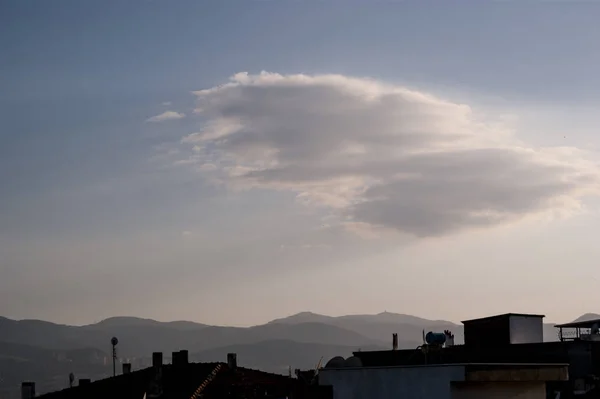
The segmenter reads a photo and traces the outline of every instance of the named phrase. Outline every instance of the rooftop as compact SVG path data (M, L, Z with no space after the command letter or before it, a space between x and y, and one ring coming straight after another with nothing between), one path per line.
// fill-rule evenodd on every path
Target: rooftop
M431 365L390 366L386 367L366 367L370 370L377 369L397 369L416 368L420 369L443 368L460 368L464 369L464 377L458 381L486 382L497 381L505 382L514 381L565 381L569 379L568 369L569 365L565 363L440 363ZM325 368L320 372L345 372L360 369L365 369L365 367L342 367L340 368Z
M467 323L484 321L488 320L492 320L501 318L516 317L530 317L543 318L546 316L544 315L535 314L513 313L507 313L503 314L485 317L481 318L473 319L462 321L463 324Z
M456 345L426 353L422 350L414 349L387 350L381 351L368 351L354 352L354 356L359 357L364 367L372 367L405 366L431 364L536 364L560 364L569 362L569 352L581 346L592 347L600 353L600 342L583 342L571 341L567 342L553 341L549 342L526 343L495 347L488 347L483 350L478 347L471 347L463 345Z
M210 392L219 393L224 390L243 390L247 387L259 387L267 391L272 391L285 394L297 386L300 381L285 376L239 367L234 370L229 369L227 363L188 363L184 365L161 365L161 384L156 384L156 371L152 367L96 381L89 384L77 386L39 396L44 399L75 399L84 398L89 399L113 397L142 399L146 393L149 397L152 392L160 392L162 398L185 399L198 396L201 390L210 397Z
M592 319L594 320L590 320L580 321L555 325L556 328L591 328L595 325L593 324L598 324L600 327L600 319Z
M556 368L567 367L569 363L472 363L469 362L465 363L442 363L428 364L406 365L384 366L373 366L367 367L363 366L357 367L329 367L320 370L334 370L338 369L342 370L367 368L371 369L384 368L419 368L442 367L449 367L458 366L467 367L473 370L486 370L509 369L534 368Z

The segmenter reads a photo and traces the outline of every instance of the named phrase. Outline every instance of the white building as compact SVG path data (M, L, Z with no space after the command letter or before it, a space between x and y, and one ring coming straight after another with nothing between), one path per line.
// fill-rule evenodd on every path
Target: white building
M568 381L568 365L556 364L443 364L438 365L387 367L354 367L324 368L319 371L319 384L333 386L334 399L467 399L473 398L490 399L498 398L527 399L547 399L546 383L550 381Z

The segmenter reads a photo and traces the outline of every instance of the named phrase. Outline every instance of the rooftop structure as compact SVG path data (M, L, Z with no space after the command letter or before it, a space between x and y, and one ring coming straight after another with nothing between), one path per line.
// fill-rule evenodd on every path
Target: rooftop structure
M543 315L509 313L506 314L464 321L465 345L430 345L426 342L416 349L353 352L365 368L454 364L569 364L569 382L556 382L548 383L548 389L568 395L578 392L600 392L600 343L594 335L586 335L594 326L594 321L588 322L568 323L556 327L566 329L579 329L579 338L549 342L543 342ZM333 363L346 364L338 360Z
M543 315L511 313L499 315L464 321L463 320L464 329L465 345L476 347L494 347L514 344L543 342Z
M589 320L574 322L557 325L555 327L559 329L559 337L561 341L576 340L600 341L600 319Z
M523 397L539 399L547 399L547 382L560 382L568 380L568 366L564 364L471 364L455 363L420 366L388 367L326 367L319 372L319 383L332 386L334 399L352 398L357 399L390 399L399 397L414 399L454 399L478 397L500 398L515 397Z
M545 318L545 315L537 314L520 313L516 313L510 312L511 313L506 313L478 318L461 321L462 324L468 323L479 322L483 322L491 320L508 318L513 317L520 317L531 318L529 317L538 318Z

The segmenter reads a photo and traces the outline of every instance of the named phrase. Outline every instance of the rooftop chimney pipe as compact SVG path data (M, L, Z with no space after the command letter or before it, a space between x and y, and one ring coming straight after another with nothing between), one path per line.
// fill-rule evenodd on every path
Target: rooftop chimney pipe
M163 353L161 352L154 352L152 355L152 366L156 369L161 368L163 363Z
M179 352L180 356L179 354L181 364L187 365L189 361L189 354L188 350L180 350Z
M188 363L188 351L186 350L181 350L177 352L172 352L172 364L175 366L180 366L187 365Z
M449 347L454 346L454 334L449 330L445 330L444 333L446 336L446 338L445 347Z
M230 370L235 370L237 367L237 355L234 353L229 353L227 356L227 363Z
M393 333L393 350L397 350L398 348L398 335L397 333Z
M30 399L35 397L36 396L35 389L35 383L33 382L22 382L21 387L21 399Z

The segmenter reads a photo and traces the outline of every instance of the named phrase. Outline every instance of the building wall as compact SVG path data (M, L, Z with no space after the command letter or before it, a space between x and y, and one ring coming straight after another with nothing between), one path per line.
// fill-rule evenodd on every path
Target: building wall
M465 366L444 366L405 367L385 368L330 369L323 369L319 371L319 385L333 385L333 399L432 399L452 399L450 385L451 381L463 381L465 377Z
M502 382L500 383L465 383L453 384L451 388L451 399L503 399L507 398L516 399L546 399L546 390L544 382Z
M464 327L465 345L472 347L479 347L483 348L503 346L510 344L510 318L507 316L497 316L499 317L494 317L464 322Z
M543 342L543 321L541 317L519 316L510 316L510 344L535 343Z

